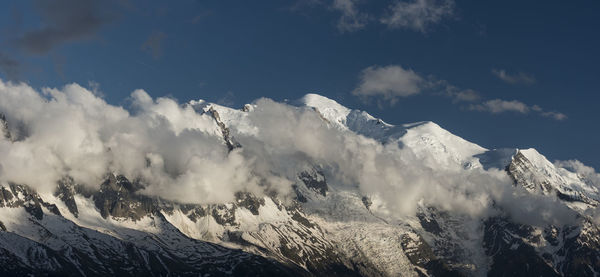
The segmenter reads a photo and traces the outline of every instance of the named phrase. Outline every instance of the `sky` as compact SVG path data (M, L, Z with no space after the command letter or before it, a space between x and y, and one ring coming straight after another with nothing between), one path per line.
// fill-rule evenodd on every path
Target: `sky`
M130 94L137 89L143 89L153 97L169 96L183 102L199 98L237 108L262 96L281 101L297 99L308 93L319 93L349 107L364 110L392 124L430 120L457 135L490 149L506 147L535 148L552 160L576 159L596 168L600 168L600 152L598 145L600 111L597 107L600 100L598 81L600 59L599 2L521 1L394 0L388 1L349 0L207 1L64 0L3 1L0 10L0 78L6 81L23 82L35 88L56 87L77 83L92 90L111 104L128 108L131 104Z

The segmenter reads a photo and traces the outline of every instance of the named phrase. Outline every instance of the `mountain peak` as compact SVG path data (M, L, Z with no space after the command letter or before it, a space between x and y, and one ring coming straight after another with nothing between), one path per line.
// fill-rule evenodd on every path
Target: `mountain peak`
M351 110L335 101L324 96L319 95L310 93L301 98L299 101L302 105L316 109L324 118L331 122L334 122L345 126L347 115L350 114Z

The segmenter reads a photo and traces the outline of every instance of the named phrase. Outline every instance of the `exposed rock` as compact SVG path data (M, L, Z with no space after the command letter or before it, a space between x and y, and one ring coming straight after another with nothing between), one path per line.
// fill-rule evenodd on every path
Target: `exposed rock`
M533 230L530 226L522 225L511 223L502 218L490 218L485 222L484 237L484 246L488 255L492 258L492 263L487 276L560 276L560 274L537 254L535 249L528 242L534 237Z
M522 186L529 191L534 191L539 190L545 193L549 193L554 190L547 181L543 180L539 180L535 178L531 178L532 174L531 170L535 167L520 151L516 151L518 152L513 156L513 159L506 169L509 175L513 180L515 184Z
M370 208L372 204L372 202L370 198L366 196L363 196L361 200L362 200L362 202L367 209L371 209Z
M326 180L324 174L320 171L313 169L313 170L301 172L299 175L299 177L308 188L313 190L324 196L328 195L327 194L328 188Z
M93 194L94 201L96 206L100 211L101 215L105 218L109 216L125 218L129 218L133 220L137 220L149 214L154 214L157 210L158 204L157 200L135 193L138 190L142 188L140 184L136 182L132 183L125 177L121 175L116 176L110 173L108 177L101 185L100 190Z
M12 136L9 130L8 123L4 114L0 113L0 135L4 136L7 140L12 140Z
M229 128L227 128L225 124L222 122L218 113L213 107L209 107L211 108L207 111L213 118L214 119L221 130L223 138L226 144L229 151L232 151L233 149L241 147L241 145L231 136Z
M253 215L258 215L259 213L259 207L265 204L265 202L263 198L258 198L249 193L245 192L237 192L235 195L237 204L238 206L243 207L251 211Z
M459 272L453 270L441 260L437 258L429 245L419 236L413 233L414 234L407 234L402 237L401 245L406 255L412 264L426 270L429 275L436 276L465 276Z
M78 217L79 212L74 198L75 192L76 194L74 180L70 177L65 177L59 181L54 195L63 201L67 207L70 212L76 217Z

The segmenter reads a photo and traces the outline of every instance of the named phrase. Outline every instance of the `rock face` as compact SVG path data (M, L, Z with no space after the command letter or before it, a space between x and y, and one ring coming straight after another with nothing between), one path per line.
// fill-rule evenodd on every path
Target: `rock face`
M188 204L145 195L143 180L108 172L102 183L83 186L67 176L58 181L52 193L42 193L22 184L0 183L0 276L356 276L596 276L600 270L600 229L591 212L599 205L598 185L586 178L551 163L533 149L522 150L512 149L488 150L456 137L430 121L394 127L361 111L353 111L320 96L306 96L306 105L334 130L356 133L380 146L382 151L391 144L398 144L426 163L430 157L455 171L493 171L506 179L506 190L554 201L572 213L575 220L567 224L535 224L516 220L500 208L481 216L462 213L419 201L413 213L405 215L382 212L382 199L357 184L336 180L336 169L314 162L290 168L288 178L293 183L288 196L273 193L255 194L239 190L231 202L211 204ZM217 132L229 151L239 151L245 148L233 138L242 139L235 124L255 109L249 104L243 111L203 106L216 122ZM3 143L12 143L5 118L0 116ZM478 186L488 186L488 179L479 179Z
M218 112L212 107L207 111L208 115L209 113L215 121L219 127L222 133L222 136L224 140L229 151L232 151L233 149L241 147L241 145L231 136L229 128L222 122Z
M8 127L8 123L6 119L5 115L0 113L0 136L2 136L7 139L10 140L12 139L12 136L10 132Z

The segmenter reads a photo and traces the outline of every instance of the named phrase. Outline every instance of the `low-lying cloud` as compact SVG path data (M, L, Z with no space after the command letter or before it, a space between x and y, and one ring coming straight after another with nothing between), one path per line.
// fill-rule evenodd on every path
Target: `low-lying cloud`
M225 146L220 128L209 113L204 113L207 103L198 100L182 104L170 98L152 98L144 90L135 90L130 97L131 107L127 109L109 104L78 84L70 84L61 89L44 88L39 92L25 84L4 83L0 81L0 113L5 114L10 136L0 136L0 183L12 182L30 185L40 191L51 192L62 177L69 176L79 183L96 189L108 173L122 174L145 185L144 194L187 203L221 203L234 201L236 192L247 191L260 196L274 193L285 200L293 196L292 185L296 183L298 174L307 168L318 167L325 171L329 184L340 189L355 189L373 199L374 207L380 213L395 217L414 215L419 203L478 218L497 214L499 208L524 221L536 219L546 222L565 222L573 218L554 197L531 198L524 190L515 190L509 177L503 170L476 168L467 169L459 162L451 162L454 158L444 159L434 152L419 152L400 143L387 143L332 126L313 108L292 106L267 99L256 100L250 112L226 110L237 119L226 121L231 133L242 146L231 151ZM519 209L514 202L527 201L526 210ZM433 124L427 126L435 133L446 132ZM442 137L452 139L452 135L444 133Z
M239 151L228 152L219 138L214 135L218 130L211 117L197 113L190 105L182 106L172 99L166 98L152 99L145 91L137 90L131 95L133 114L123 108L110 105L86 89L76 84L67 85L62 90L44 88L41 94L24 84L0 83L0 110L6 117L11 135L15 141L2 140L0 144L0 181L28 184L42 191L52 191L57 180L65 176L72 176L77 182L91 186L97 186L109 172L123 174L132 179L140 178L147 184L146 193L185 202L204 203L229 201L233 199L232 191L248 189L252 190L257 184L255 177L250 174L248 164Z

